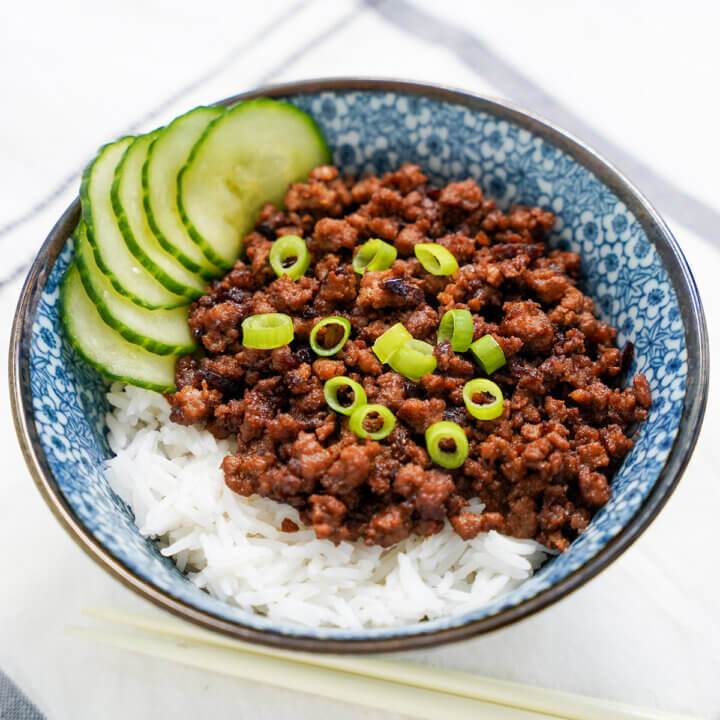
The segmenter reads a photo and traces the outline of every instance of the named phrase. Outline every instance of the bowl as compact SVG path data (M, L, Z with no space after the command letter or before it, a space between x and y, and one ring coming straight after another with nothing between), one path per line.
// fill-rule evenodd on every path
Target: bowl
M294 649L333 652L358 652L403 650L463 639L519 620L555 602L594 577L622 553L655 518L676 487L696 443L705 408L709 369L708 341L703 310L694 280L678 245L660 216L625 177L588 147L553 125L505 103L441 87L393 81L333 78L268 87L222 101L223 106L256 96L280 97L310 113L320 125L343 172L383 172L406 161L418 163L436 184L472 176L503 209L515 202L550 208L558 219L549 244L581 253L585 291L595 299L601 317L618 328L618 343L633 342L636 351L630 373L644 372L653 392L653 407L647 420L640 425L636 442L612 482L613 496L566 552L551 559L525 583L488 605L458 616L394 627L361 630L309 629L283 623L227 605L195 587L136 528L130 510L115 496L102 474L102 463L111 454L105 439L105 382L65 343L58 321L58 284L73 254L70 236L79 218L79 200L75 200L53 228L33 264L19 299L10 347L10 380L13 411L19 440L36 484L64 528L102 567L147 599L183 618L245 640Z

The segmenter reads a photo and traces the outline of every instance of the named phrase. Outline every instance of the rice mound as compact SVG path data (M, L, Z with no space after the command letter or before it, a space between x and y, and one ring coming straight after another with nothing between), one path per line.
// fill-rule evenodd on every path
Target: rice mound
M161 554L171 558L196 586L224 601L272 618L305 626L351 628L388 626L461 613L481 606L522 583L543 563L549 551L537 542L506 537L493 531L464 542L447 523L443 531L426 539L415 535L387 549L346 542L336 546L303 526L294 508L265 498L240 496L226 487L220 465L225 456L235 451L234 439L218 441L207 431L170 422L168 402L158 393L115 382L107 396L111 408L107 415L108 441L116 456L107 462L106 473L112 489L131 507L140 533L157 541ZM279 528L286 517L302 527L297 533L285 533ZM483 507L478 501L471 509L478 511Z

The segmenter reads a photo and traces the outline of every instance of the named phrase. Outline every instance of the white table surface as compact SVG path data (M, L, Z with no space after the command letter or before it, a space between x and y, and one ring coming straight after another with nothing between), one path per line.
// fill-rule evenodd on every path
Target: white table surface
M577 133L623 168L665 216L694 270L707 313L713 354L720 354L720 180L717 138L720 10L717 3L698 2L496 2L353 2L326 0L252 2L136 0L113 4L88 0L29 0L0 7L0 330L0 376L5 376L6 344L25 267L56 219L78 190L79 171L102 141L163 124L182 111L267 82L331 75L391 76L442 83L513 100ZM720 719L720 578L717 550L720 452L720 389L714 376L703 433L694 456L672 500L646 533L613 565L585 587L540 614L485 637L407 656L419 662ZM151 607L93 564L59 526L36 491L17 448L5 383L0 383L0 547L4 565L0 581L0 666L51 720L202 717L280 720L338 716L349 719L397 717L148 659L66 635L64 625L81 621L80 608L87 603L148 612Z

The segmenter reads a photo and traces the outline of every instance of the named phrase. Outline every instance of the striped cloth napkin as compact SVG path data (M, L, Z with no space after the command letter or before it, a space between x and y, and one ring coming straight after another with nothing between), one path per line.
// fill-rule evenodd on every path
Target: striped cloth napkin
M261 3L228 3L224 0L127 0L119 6L88 0L28 0L2 7L0 21L0 93L5 111L0 117L0 338L7 338L20 285L34 255L56 219L77 194L82 169L102 143L125 134L150 130L188 109L267 83L322 76L395 77L461 87L477 93L508 98L578 135L626 172L666 217L688 257L705 303L714 354L720 354L717 319L720 315L720 199L716 141L720 94L714 92L720 49L715 35L720 19L720 4L609 0L606 4L411 0L265 0ZM411 654L414 660L638 704L709 715L720 708L717 661L720 656L720 623L715 601L720 592L715 556L720 448L714 439L720 427L720 397L715 376L699 447L674 498L641 540L597 580L558 605L517 625L464 644ZM0 720L48 717L57 720L145 717L154 706L178 720L228 713L228 707L240 708L243 717L297 720L336 713L351 720L371 717L365 710L247 684L82 645L61 632L83 604L118 605L143 612L142 602L119 586L78 551L46 509L30 479L15 440L9 410L0 411L0 547L7 548L0 591L0 669ZM0 383L0 406L8 407L7 387ZM0 348L0 376L5 374L6 348ZM24 689L38 709L9 681L9 675Z

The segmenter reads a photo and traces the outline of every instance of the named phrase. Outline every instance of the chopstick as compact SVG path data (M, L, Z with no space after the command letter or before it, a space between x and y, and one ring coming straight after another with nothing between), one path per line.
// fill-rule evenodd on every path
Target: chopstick
M689 716L659 711L477 676L469 673L439 669L405 661L383 660L370 657L350 657L286 651L237 641L170 617L148 616L122 612L109 608L86 608L82 611L91 617L145 632L140 634L84 628L71 629L105 643L244 678L422 718L463 717L480 714L487 720L525 720L554 717L576 720L688 720Z
M81 627L68 627L70 632L87 636L99 642L151 656L256 682L280 687L426 720L447 720L451 718L482 718L486 720L548 720L548 715L478 701L454 695L402 685L367 677L266 656L174 638L169 639L149 633L140 634Z

